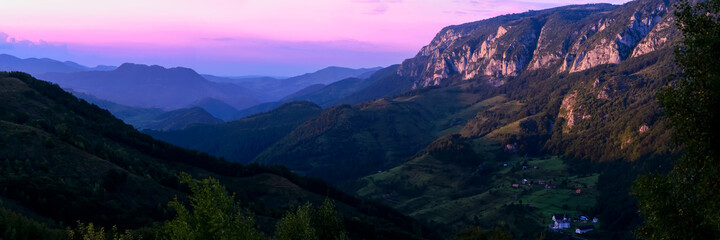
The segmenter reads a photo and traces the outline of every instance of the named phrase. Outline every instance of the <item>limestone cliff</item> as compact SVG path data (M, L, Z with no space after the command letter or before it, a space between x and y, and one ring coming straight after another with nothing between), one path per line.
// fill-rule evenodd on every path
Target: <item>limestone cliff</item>
M457 79L464 80L482 77L488 78L493 85L500 85L508 76L519 76L523 71L548 69L555 72L578 72L603 64L616 64L629 58L639 56L671 45L678 35L671 12L673 2L662 0L642 0L631 2L620 6L605 4L579 5L501 16L481 21L446 27L438 33L434 39L413 58L405 60L398 70L399 75L413 78L413 88L437 85L447 79Z

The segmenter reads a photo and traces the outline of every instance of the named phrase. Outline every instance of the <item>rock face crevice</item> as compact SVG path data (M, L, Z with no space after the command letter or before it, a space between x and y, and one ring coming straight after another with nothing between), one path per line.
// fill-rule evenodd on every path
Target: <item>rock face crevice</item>
M528 70L552 69L556 72L577 72L605 64L616 64L628 58L639 56L669 46L678 35L671 12L673 2L662 0L639 0L620 6L605 4L577 5L503 16L471 23L447 27L440 31L432 41L413 58L405 60L398 70L399 75L413 78L413 88L438 85L446 79L452 78L464 80L483 77L495 85L502 84L504 77L517 76Z

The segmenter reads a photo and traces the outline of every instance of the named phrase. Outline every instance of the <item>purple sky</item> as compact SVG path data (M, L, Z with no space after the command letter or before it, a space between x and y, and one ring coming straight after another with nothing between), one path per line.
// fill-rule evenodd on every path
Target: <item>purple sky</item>
M414 56L421 47L427 44L442 27L479 20L503 14L537 10L565 5L604 2L620 4L627 0L598 1L594 0L573 1L546 0L265 0L32 0L3 3L3 12L0 16L0 52L22 57L43 57L72 61L91 66L99 64L116 65L127 62L191 67L200 72L226 76L257 75L291 76L314 71L327 66L362 67L386 66Z

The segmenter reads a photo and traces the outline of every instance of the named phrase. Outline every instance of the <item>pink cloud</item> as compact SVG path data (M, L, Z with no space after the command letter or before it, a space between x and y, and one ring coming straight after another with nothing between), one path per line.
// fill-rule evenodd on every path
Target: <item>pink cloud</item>
M120 61L163 61L169 63L192 63L201 67L199 60L218 59L228 62L255 60L268 63L294 61L331 65L367 63L372 60L378 63L370 66L398 63L405 57L410 57L433 38L436 33L445 26L480 20L501 14L540 9L568 4L579 4L598 1L514 0L405 0L310 0L306 1L286 0L214 0L196 1L156 0L93 1L89 0L45 0L41 1L14 1L3 4L3 12L0 16L0 30L34 42L25 51L43 58L42 51L56 51L55 56L67 55L66 60L109 61L101 64L115 64ZM360 59L354 62L340 53ZM40 49L46 45L46 50L34 52L28 49Z

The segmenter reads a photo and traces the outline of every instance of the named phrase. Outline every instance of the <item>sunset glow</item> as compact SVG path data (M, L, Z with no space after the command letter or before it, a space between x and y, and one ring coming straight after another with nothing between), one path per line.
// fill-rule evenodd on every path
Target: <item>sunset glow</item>
M135 0L113 1L63 0L36 0L32 1L14 1L3 3L3 12L0 16L0 52L22 57L44 57L74 61L87 65L107 64L116 65L126 62L192 67L200 72L222 75L264 74L271 75L293 75L311 71L331 65L351 67L369 67L390 65L411 57L444 26L480 20L502 14L549 8L561 5L608 1L508 0L479 1L475 0L320 0L304 1L282 0ZM627 1L610 1L609 3L620 4Z

